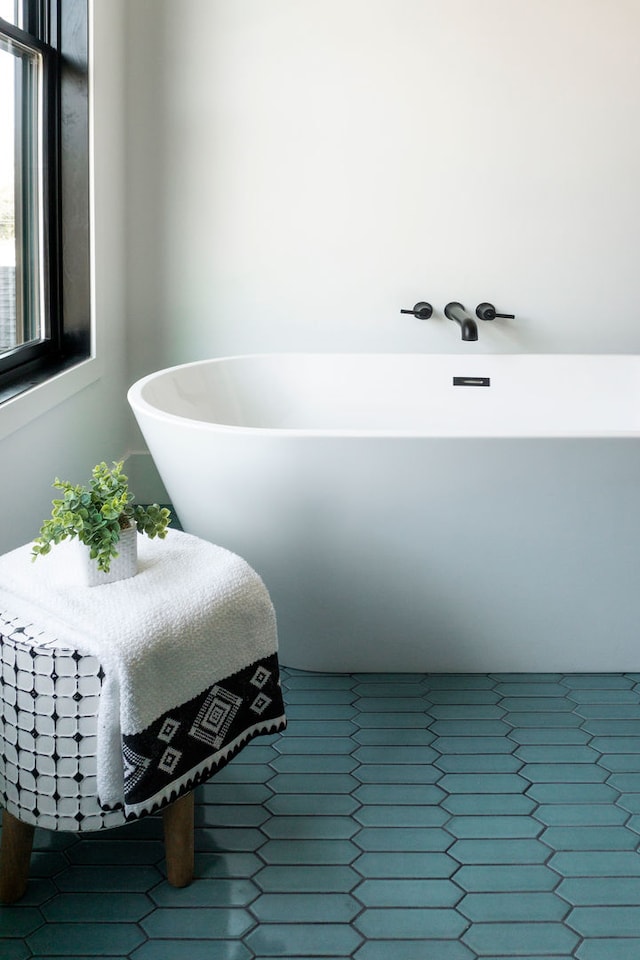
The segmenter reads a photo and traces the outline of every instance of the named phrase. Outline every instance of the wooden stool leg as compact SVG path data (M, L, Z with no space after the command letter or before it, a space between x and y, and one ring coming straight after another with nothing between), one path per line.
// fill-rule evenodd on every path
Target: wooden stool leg
M28 883L30 860L35 829L33 825L24 823L3 810L2 835L0 847L0 902L7 904L17 902L24 894Z
M163 816L164 838L168 882L175 887L184 887L192 882L194 870L194 797L192 791L164 809Z

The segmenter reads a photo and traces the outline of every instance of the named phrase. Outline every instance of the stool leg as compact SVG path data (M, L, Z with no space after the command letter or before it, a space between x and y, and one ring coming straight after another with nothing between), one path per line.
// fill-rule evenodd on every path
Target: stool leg
M8 904L18 901L25 893L28 880L31 854L35 829L33 825L24 823L3 810L2 835L0 847L0 902Z
M194 870L194 797L192 792L177 800L163 810L163 819L165 850L168 880L170 884L176 887L184 887L192 882Z

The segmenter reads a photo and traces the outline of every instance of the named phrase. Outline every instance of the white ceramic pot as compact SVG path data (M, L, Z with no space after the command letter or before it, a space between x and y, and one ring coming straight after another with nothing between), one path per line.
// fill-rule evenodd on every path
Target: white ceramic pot
M129 578L135 576L137 572L137 545L138 535L137 526L133 525L121 531L117 547L119 555L111 560L110 569L108 573L98 569L97 560L90 558L88 546L77 541L72 542L77 549L75 580L83 586L97 586Z

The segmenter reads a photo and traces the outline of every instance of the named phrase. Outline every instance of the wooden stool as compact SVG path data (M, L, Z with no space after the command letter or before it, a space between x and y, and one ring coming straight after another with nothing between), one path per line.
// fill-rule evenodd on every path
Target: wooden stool
M194 862L194 802L193 793L188 793L163 810L163 821L167 874L168 882L177 888L189 885L193 878ZM35 825L19 820L4 809L0 847L0 903L9 904L18 901L26 892Z
M122 810L103 810L98 800L96 758L98 707L104 672L96 658L60 646L55 640L36 635L34 628L0 613L0 806L4 807L0 850L0 902L12 903L20 899L26 890L35 827L76 832L86 832L113 828L127 822ZM162 811L168 882L177 887L187 886L194 876L194 793L186 793Z

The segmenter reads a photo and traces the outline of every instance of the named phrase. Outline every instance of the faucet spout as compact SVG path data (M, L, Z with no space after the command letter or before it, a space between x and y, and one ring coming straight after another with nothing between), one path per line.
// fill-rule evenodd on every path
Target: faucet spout
M444 309L444 313L447 318L459 324L461 331L463 341L478 341L478 331L476 322L465 310L464 306L458 302L449 302Z
M466 319L460 323L462 334L462 341L478 341L478 331L476 322L472 319Z

